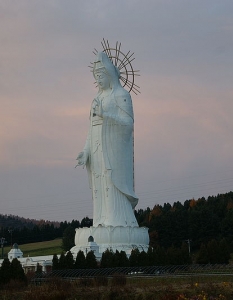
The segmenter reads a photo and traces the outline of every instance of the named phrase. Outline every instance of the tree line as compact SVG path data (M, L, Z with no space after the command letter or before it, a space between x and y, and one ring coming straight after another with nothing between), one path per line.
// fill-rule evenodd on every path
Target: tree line
M203 198L186 200L183 204L178 201L172 205L168 203L161 205L156 204L152 209L148 208L144 210L140 209L134 212L140 226L144 226L149 228L150 241L150 245L154 247L159 246L166 248L173 246L180 247L183 242L189 240L191 246L191 250L195 251L199 250L202 244L206 245L212 240L219 242L223 239L225 239L230 248L231 252L233 252L233 191L225 194L220 194L216 196L209 196L207 199Z
M140 252L137 248L132 250L131 255L128 257L124 251L118 251L114 252L110 249L107 249L102 255L100 262L97 262L94 252L91 251L85 254L80 249L75 259L70 251L66 252L66 255L63 251L59 257L55 254L53 255L52 264L52 270L75 269L86 269L105 268L128 267L160 266L169 265L185 265L193 263L190 253L188 245L184 242L179 249L179 247L172 246L167 249L159 246L153 248L149 247L147 252L143 251ZM229 262L230 254L225 238L218 243L215 239L211 241L205 246L203 243L197 256L195 263L202 264L225 264ZM0 287L7 284L11 281L19 281L26 285L27 279L21 264L17 258L15 258L11 261L7 258L5 258L0 268ZM38 265L36 273L42 272L42 267Z
M26 284L27 282L27 278L25 274L21 264L17 258L15 258L10 262L8 258L5 258L0 268L0 287L7 284L11 281L15 281L13 282L19 281L22 283Z
M92 220L85 216L80 222L77 220L73 220L70 222L52 222L41 220L39 221L26 219L12 216L2 215L0 213L0 236L5 238L6 242L7 240L6 246L16 243L20 245L28 243L40 242L52 240L57 238L61 238L65 229L70 226L75 229L75 228L90 227L92 224Z
M129 258L124 251L118 251L114 252L110 249L107 249L102 255L100 262L98 264L93 251L88 252L85 257L84 251L79 250L75 259L69 250L66 254L62 253L59 259L56 253L53 257L53 270L70 269L84 269L105 268L128 267L158 266L173 265L186 265L194 263L199 264L228 264L230 259L230 253L229 248L225 239L222 239L219 243L215 240L210 241L207 245L202 244L201 248L197 253L194 260L189 250L190 250L188 244L184 242L180 247L176 247L173 245L167 249L159 246L153 248L149 246L148 251L140 251L136 248L132 250Z
M153 266L155 265L159 266L166 265L189 264L192 262L189 253L187 245L183 244L181 248L176 248L172 247L167 250L163 248L159 247L155 248L149 247L147 251L140 251L136 248L132 250L131 255L128 257L124 251L118 251L114 252L110 249L107 249L102 255L100 262L98 263L96 259L93 251L88 252L85 257L84 252L80 250L77 254L75 259L69 250L66 254L62 253L60 257L55 254L53 257L53 270L70 269L83 269L104 268L127 267Z
M183 204L179 201L172 204L168 203L161 205L157 204L152 208L141 209L135 210L135 215L139 225L148 227L150 239L150 246L163 248L167 251L171 247L180 248L184 242L189 241L190 245L191 253L197 252L202 248L207 247L208 243L215 240L218 245L224 238L230 252L233 252L233 192L222 194L215 196L209 196L207 199L203 198L186 200ZM56 223L42 220L38 221L11 216L0 215L0 235L6 239L9 246L11 242L21 244L51 240L59 237L63 237L62 245L64 250L67 251L74 245L75 228L90 227L92 224L92 219L85 217L81 221L75 220Z

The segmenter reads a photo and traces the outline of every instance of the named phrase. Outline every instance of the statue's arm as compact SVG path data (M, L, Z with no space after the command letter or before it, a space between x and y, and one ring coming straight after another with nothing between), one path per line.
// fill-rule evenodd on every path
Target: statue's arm
M81 151L78 155L76 160L78 161L77 165L75 167L83 165L83 167L85 166L88 160L90 151L89 148L90 150L90 143L89 132L88 134L85 145L83 149L83 151Z

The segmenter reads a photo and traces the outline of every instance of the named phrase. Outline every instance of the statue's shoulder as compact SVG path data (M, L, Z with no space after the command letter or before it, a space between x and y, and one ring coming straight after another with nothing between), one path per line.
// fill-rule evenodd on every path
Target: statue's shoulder
M131 105L132 102L131 97L128 91L127 91L123 88L119 88L121 89L117 89L115 93L115 98L118 104L120 105L122 102L122 104L126 104Z
M121 97L127 97L131 98L131 97L128 91L126 90L122 87L115 90L115 95Z
M131 116L133 116L132 102L131 97L129 93L129 92L122 88L120 89L118 89L115 93L115 99L117 103L117 105Z

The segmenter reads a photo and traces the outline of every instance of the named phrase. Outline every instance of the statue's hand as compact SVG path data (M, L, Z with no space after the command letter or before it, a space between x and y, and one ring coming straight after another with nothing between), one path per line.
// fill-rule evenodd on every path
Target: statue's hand
M81 165L85 166L88 158L88 155L86 151L83 151L79 153L77 159L75 160L78 160L78 163L75 167L75 168Z
M97 97L94 101L94 107L93 109L95 114L100 117L103 117L103 114L102 101L100 101Z

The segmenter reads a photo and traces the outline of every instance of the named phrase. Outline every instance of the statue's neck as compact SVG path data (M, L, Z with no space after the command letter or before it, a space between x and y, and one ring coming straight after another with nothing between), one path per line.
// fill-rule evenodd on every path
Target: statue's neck
M108 88L110 89L106 89L102 91L100 95L104 97L106 97L110 95L112 91L112 89Z

